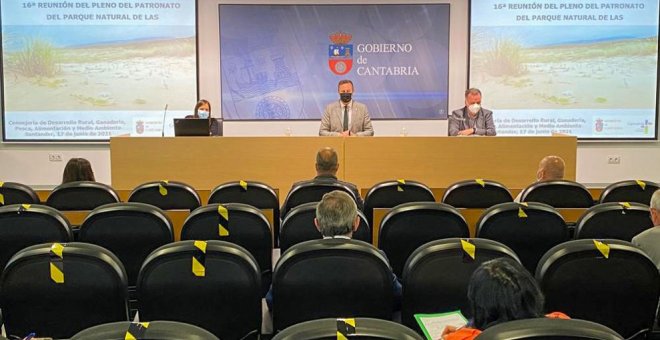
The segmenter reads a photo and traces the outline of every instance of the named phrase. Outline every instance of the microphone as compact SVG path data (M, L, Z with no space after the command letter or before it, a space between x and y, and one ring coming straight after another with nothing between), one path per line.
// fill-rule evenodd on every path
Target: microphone
M163 138L164 136L164 131L165 127L166 117L168 106L168 104L166 104L164 108L163 118L162 127L162 131L161 129L162 135Z

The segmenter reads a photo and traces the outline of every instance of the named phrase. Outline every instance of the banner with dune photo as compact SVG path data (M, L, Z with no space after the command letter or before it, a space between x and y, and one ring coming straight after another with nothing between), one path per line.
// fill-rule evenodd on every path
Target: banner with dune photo
M483 94L482 106L493 110L498 135L549 135L553 133L566 133L584 139L656 139L658 76L658 0L611 1L555 0L521 1L473 0L471 4L470 71L470 86L480 88Z
M2 25L3 104L4 141L105 141L111 136L127 134L160 136L165 125L165 135L173 135L172 124L163 124L163 118L167 113L167 121L190 114L196 100L197 71L195 1L186 0L116 1L103 0L57 1L27 1L1 0L0 5Z

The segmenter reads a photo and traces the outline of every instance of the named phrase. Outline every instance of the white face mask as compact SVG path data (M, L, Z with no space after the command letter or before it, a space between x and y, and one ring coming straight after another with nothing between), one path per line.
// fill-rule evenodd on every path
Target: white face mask
M473 113L477 113L481 108L480 104L476 103L473 104L468 106L468 109Z
M204 119L210 118L209 117L209 111L203 110L198 110L198 117Z

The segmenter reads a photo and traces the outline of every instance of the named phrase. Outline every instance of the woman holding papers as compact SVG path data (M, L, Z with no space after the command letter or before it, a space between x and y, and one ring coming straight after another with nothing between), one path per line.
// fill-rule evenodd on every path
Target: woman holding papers
M473 273L468 288L468 298L473 317L465 327L459 328L448 326L443 333L442 340L470 340L475 338L486 328L509 321L531 318L543 317L544 297L534 278L518 262L505 258L499 258L484 263ZM546 317L568 319L567 315L556 312L546 315Z

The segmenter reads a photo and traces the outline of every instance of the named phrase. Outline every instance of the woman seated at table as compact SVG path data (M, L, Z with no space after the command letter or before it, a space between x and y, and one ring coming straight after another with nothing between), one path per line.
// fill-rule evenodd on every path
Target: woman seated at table
M473 317L466 326L458 329L448 326L443 333L442 340L471 340L475 338L484 330L492 326L509 321L531 318L543 317L544 297L534 278L523 266L516 262L507 258L498 258L484 263L473 273L468 288L468 298ZM544 316L551 318L569 319L566 314L555 312Z
M213 136L217 136L222 135L221 130L221 122L217 119L211 118L211 105L209 101L204 99L200 99L196 104L194 110L193 115L189 115L184 118L209 119L209 124L210 134Z

